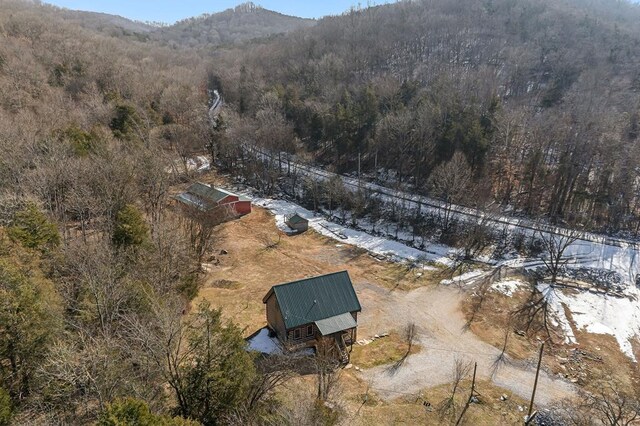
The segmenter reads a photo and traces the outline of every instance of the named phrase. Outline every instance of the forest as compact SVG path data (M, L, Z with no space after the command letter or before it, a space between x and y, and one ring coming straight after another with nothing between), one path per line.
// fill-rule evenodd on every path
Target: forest
M637 236L640 226L640 110L640 7L624 1L602 0L420 0L352 10L290 32L247 41L239 34L220 47L208 46L217 35L171 42L170 30L156 39L130 29L119 31L79 25L72 13L35 2L0 0L0 424L129 424L204 425L227 424L332 424L323 405L288 407L273 397L273 390L284 377L269 369L257 369L254 356L245 351L242 331L211 306L192 303L201 285L201 260L215 248L215 221L175 214L170 205L173 186L195 179L187 164L194 155L205 153L220 167L233 170L246 145L288 154L339 173L361 173L367 179L440 199L613 234ZM226 107L213 130L207 112L210 91L220 91ZM456 188L441 186L444 177L458 176ZM250 178L265 180L263 171L252 169ZM188 32L190 23L202 24L205 18L179 23ZM247 39L257 34L252 21Z
M464 154L463 170L473 175L469 190L455 201L464 205L486 206L555 223L575 225L602 232L636 235L638 231L638 91L639 7L628 2L536 1L432 1L406 2L353 11L347 15L325 18L312 28L279 39L221 52L215 56L226 66L216 70L227 103L235 106L241 126L258 128L250 142L277 152L297 153L341 173L357 172L360 157L361 171L382 182L391 172L393 179L387 183L442 198L430 179L434 171L452 161L456 152Z

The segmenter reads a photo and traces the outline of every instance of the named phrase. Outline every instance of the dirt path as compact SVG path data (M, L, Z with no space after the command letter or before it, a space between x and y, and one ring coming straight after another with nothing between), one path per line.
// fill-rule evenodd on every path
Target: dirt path
M392 329L401 329L409 323L414 322L418 329L418 340L423 349L418 353L410 356L399 370L392 373L387 365L363 371L363 376L382 398L391 399L397 397L402 393L416 393L426 388L451 382L451 376L456 359L478 361L478 377L489 379L499 386L509 390L524 398L530 397L535 375L535 365L511 361L500 366L496 373L492 376L493 364L500 351L476 337L472 332L464 330L465 321L459 307L464 295L459 290L449 287L421 288L408 292L391 292L371 283L356 284L358 295L364 308L359 320L359 337L366 337ZM537 404L546 405L563 398L575 396L576 388L567 381L550 377L547 373L541 372L537 395Z

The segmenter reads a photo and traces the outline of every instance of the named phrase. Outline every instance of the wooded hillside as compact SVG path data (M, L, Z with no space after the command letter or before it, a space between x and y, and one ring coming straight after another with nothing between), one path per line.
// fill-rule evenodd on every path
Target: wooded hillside
M313 26L316 21L286 15L268 10L249 2L218 13L206 14L198 17L185 19L172 25L157 29L150 34L152 40L156 40L173 47L197 47L210 50L213 46L234 44L252 39L287 33L297 29Z
M373 173L382 168L394 171L398 182L412 185L416 191L442 198L453 196L458 203L483 205L495 201L504 208L554 221L578 223L595 230L638 232L638 116L640 81L640 7L625 1L530 0L436 1L408 1L354 11L341 16L324 18L314 27L268 43L258 42L249 49L228 51L218 72L222 78L225 100L235 105L245 123L255 118L264 132L265 116L273 121L286 120L293 132L290 140L267 138L262 141L272 149L302 150L342 172L355 172L359 152L364 172ZM463 153L474 183L460 195L438 193L432 177L435 170L446 165L458 150Z
M191 304L201 287L202 261L216 249L215 218L178 215L170 208L173 191L181 184L195 179L189 160L206 152L222 167L237 164L243 146L254 144L278 152L290 152L340 172L357 172L359 156L366 176L455 203L508 208L516 213L613 232L637 234L640 225L639 196L640 174L640 11L637 5L614 0L440 0L406 1L351 12L311 22L248 6L158 29L108 16L78 14L31 1L0 0L0 424L118 424L123 419L141 424L323 424L332 422L333 411L312 401L302 422L294 406L284 410L272 391L284 378L270 370L258 371L239 328L209 306ZM206 110L213 89L221 93L225 103L214 130ZM268 182L264 192L272 191L279 177L256 171L253 176ZM326 184L337 188L342 181L335 177Z

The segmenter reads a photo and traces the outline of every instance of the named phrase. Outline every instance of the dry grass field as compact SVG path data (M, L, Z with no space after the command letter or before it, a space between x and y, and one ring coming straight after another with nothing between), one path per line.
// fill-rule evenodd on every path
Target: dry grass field
M265 312L262 298L273 285L307 277L344 270L348 271L354 283L371 283L386 291L399 291L436 284L440 279L438 271L425 271L421 276L401 265L380 261L368 255L366 251L334 241L311 231L295 236L287 236L276 228L273 216L264 209L255 208L251 214L222 225L219 232L218 251L227 251L226 255L216 255L217 265L207 265L208 273L199 297L208 300L214 307L222 307L226 316L243 327L247 336L266 325ZM359 327L359 336L367 336L389 330L371 330ZM359 293L362 306L366 305L366 296ZM278 242L274 248L266 248L269 242Z
M533 373L529 367L515 367L504 372L510 387L497 386L490 378L487 366L497 350L463 329L464 315L461 309L469 295L459 290L437 285L445 277L442 271L415 271L404 265L380 261L370 256L366 251L331 240L312 231L296 236L287 236L276 228L274 218L269 212L255 207L251 214L220 226L215 257L205 267L207 271L205 283L198 297L222 309L225 316L242 326L247 337L265 325L265 308L261 299L273 285L306 277L344 270L349 272L363 308L359 321L358 339L384 333L391 335L364 346L355 346L352 356L353 368L342 370L339 387L334 394L348 424L447 424L453 414L443 418L436 408L449 392L452 362L462 348L471 347L466 359L482 361L483 371L478 374L480 403L471 405L464 424L488 425L515 424L522 418L523 395L527 394ZM406 365L396 377L389 376L389 386L382 390L380 383L386 383L385 369L402 357L407 347L402 337L404 327L415 321L420 332ZM291 381L281 391L281 398L292 401L287 395L314 394L314 376L301 376ZM548 390L553 398L572 394L563 384ZM458 411L468 395L469 385L465 384L456 399ZM402 375L414 376L411 385L404 386ZM438 344L446 349L433 351L431 347ZM503 395L509 396L505 402L499 398ZM487 334L486 339L492 342L492 336ZM476 358L472 351L480 351Z

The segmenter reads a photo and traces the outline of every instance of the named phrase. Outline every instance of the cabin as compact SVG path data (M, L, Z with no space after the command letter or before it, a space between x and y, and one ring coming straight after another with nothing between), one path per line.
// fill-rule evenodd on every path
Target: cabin
M232 214L242 216L251 213L251 201L249 198L235 194L220 188L215 188L209 185L199 182L197 182L188 187L186 191L176 196L175 199L179 202L188 206L197 208L204 211L209 211L219 207L225 207L229 209Z
M287 226L297 233L301 233L307 230L309 225L309 221L296 212L296 213L292 215L285 218L285 222Z
M267 323L271 334L276 336L286 349L295 350L307 348L317 348L322 344L323 348L329 347L331 351L340 362L348 364L350 351L357 337L357 321L361 306L347 271L343 271L304 279L273 286L263 298L263 302L266 306Z

